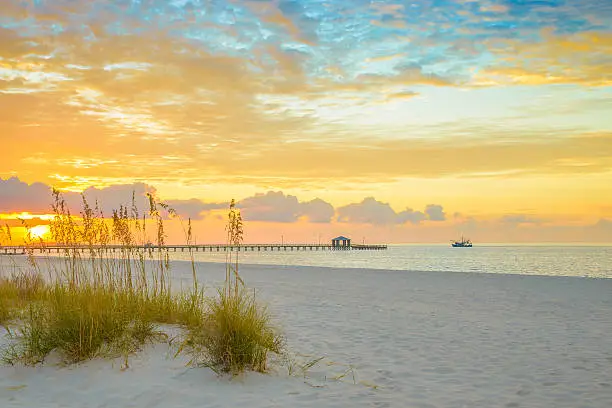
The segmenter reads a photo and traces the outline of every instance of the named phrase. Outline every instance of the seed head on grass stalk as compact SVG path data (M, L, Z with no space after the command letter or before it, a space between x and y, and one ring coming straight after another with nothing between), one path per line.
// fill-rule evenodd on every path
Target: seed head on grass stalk
M164 228L163 217L158 209L158 205L163 208L167 209L169 207L162 203L156 201L152 194L146 193L149 200L149 213L156 225L156 242L158 249L159 278L156 274L154 277L156 291L158 286L161 293L165 293L170 288L166 288L165 282L166 278L166 272L170 267L170 262L168 250L165 247L165 240L166 236Z
M62 271L70 285L78 285L83 274L80 250L74 248L81 243L81 232L77 222L74 218L60 191L54 188L52 194L52 208L54 213L54 217L50 225L51 234L56 243L64 247L63 254L64 267Z
M10 227L7 222L6 224L5 222L5 226L0 225L0 245L10 245L12 242L12 237Z
M41 237L35 237L32 233L32 228L24 219L18 218L26 232L23 239L27 256L28 263L33 269L38 269L37 264L34 257L34 246L44 247L44 242Z
M196 272L194 255L192 246L196 243L194 238L191 219L192 218L188 217L186 226L181 216L173 209L169 209L169 216L178 219L182 228L186 241L188 247L188 251L190 259L190 263L192 272L193 296L198 297L200 296L199 286Z
M109 232L108 227L104 221L103 215L96 200L94 209L90 206L84 194L81 194L82 202L80 240L86 245L89 252L90 262L92 270L92 279L96 282L100 282L102 278L103 270L97 266L102 263L103 249L107 246Z
M240 211L236 209L235 199L232 199L230 205L228 215L228 222L226 226L227 238L227 243L231 250L226 253L226 277L225 288L228 295L231 295L232 288L236 296L238 292L238 282L244 287L244 283L239 274L238 267L239 266L238 259L239 250L243 240L243 224ZM236 251L234 255L233 247L236 247Z

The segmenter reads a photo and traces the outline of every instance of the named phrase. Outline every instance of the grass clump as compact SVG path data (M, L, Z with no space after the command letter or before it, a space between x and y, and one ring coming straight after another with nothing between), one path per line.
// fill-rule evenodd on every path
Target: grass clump
M201 323L190 328L190 332L184 345L189 348L198 364L209 367L218 373L227 373L236 374L248 370L260 372L265 372L267 368L268 353L274 353L278 354L283 353L284 339L272 325L270 317L266 309L255 301L255 297L245 290L241 289L236 293L229 294L220 290L217 298L208 299L208 308Z
M128 366L128 356L139 350L148 342L165 336L155 328L159 323L178 324L193 324L202 318L202 298L196 297L163 295L151 296L129 290L90 285L73 286L56 283L47 286L44 296L39 296L40 302L31 303L19 314L21 325L17 333L20 341L12 345L4 351L3 359L10 364L21 362L27 365L34 365L44 362L45 358L54 350L58 352L63 362L67 364L76 363L98 357L124 357L124 364Z
M109 354L126 355L136 350L155 334L153 322L139 314L134 300L129 294L96 287L71 288L65 285L56 284L49 290L48 297L44 303L30 305L22 317L23 325L21 332L22 341L11 349L13 360L22 361L27 364L36 364L42 362L51 351L57 350L65 363L75 363L96 357L104 351ZM134 340L127 343L126 339Z
M8 301L4 296L4 288L2 288L3 284L4 283L0 282L0 325L5 325L12 317L12 310L9 306Z
M14 286L8 279L0 277L0 325L4 325L11 319L12 315L12 309L11 305L12 301L16 298L17 292Z
M43 279L36 273L21 273L19 274L13 274L9 277L0 276L0 325L5 325L10 321L17 317L19 311L31 302L44 298L45 286Z
M202 321L190 327L188 335L181 348L187 348L193 356L192 361L211 368L218 373L238 374L246 370L266 372L269 353L283 354L284 338L273 325L266 307L256 302L255 295L246 290L244 283L239 274L238 251L229 251L226 260L226 278L224 286L215 298L208 299ZM238 249L243 239L243 228L242 219L232 199L228 216L227 233L227 243Z

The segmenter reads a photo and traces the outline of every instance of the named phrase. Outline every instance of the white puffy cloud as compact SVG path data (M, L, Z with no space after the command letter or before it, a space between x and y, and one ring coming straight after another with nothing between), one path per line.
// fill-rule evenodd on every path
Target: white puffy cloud
M334 207L329 203L321 199L317 198L307 202L303 202L300 204L302 213L310 222L317 223L326 223L330 222L334 215L335 211Z
M277 192L269 191L264 194L257 194L254 196L243 199L237 205L242 211L245 220L256 221L281 222L295 222L303 216L311 222L320 223L330 222L334 214L334 209L332 205L318 198L307 202L300 202L295 196L287 195L280 191Z
M41 183L34 183L29 185L21 181L16 177L12 177L3 181L0 177L0 213L7 213L27 211L40 213L51 211L51 189L48 185Z
M337 209L338 215L338 221L345 222L379 224L393 224L397 223L397 214L388 203L383 203L376 200L372 197L367 197L362 202L350 204Z
M404 224L408 222L416 224L426 220L435 221L443 221L446 219L445 214L441 205L428 205L424 212L414 210L410 208L400 212L396 212L389 204L378 201L373 197L368 197L359 203L354 203L341 207L337 209L338 216L337 218L339 222L356 223L364 223L376 225L381 225Z
M427 219L427 215L420 211L415 211L409 208L397 214L397 223L402 224L409 222L413 224L417 224Z
M441 205L437 205L431 204L426 206L425 211L426 216L427 214L427 219L431 220L432 221L445 221L446 219L446 215Z
M62 197L71 213L77 216L82 209L84 196L91 208L98 207L106 217L112 215L112 211L118 209L122 206L131 209L134 203L140 215L149 211L150 207L147 194L156 195L156 188L144 183L133 183L129 184L114 185L102 188L90 187L86 189L82 193L72 192L62 192ZM18 213L22 212L39 213L52 213L52 187L43 183L28 184L21 181L15 176L6 180L0 179L0 213ZM222 203L205 203L197 199L188 200L169 200L165 202L181 216L199 219L204 212L215 209L225 208L228 204Z
M442 206L432 204L427 206L423 212L408 208L397 213L388 203L381 202L370 196L360 202L347 205L336 209L329 203L319 198L308 201L301 201L295 196L286 194L281 191L268 191L238 201L237 206L242 212L245 220L252 221L291 223L303 219L313 223L330 223L336 214L336 221L351 223L361 223L377 225L396 225L408 223L417 224L425 220L436 221L444 221L446 217ZM114 185L102 188L90 187L81 192L64 192L63 197L70 211L76 215L82 210L83 195L91 207L98 206L105 216L110 216L114 210L122 206L131 210L133 202L141 215L149 211L149 202L147 194L157 195L156 187L143 183ZM14 177L6 180L0 179L0 213L9 213L26 211L32 213L51 213L52 187L42 183L27 184ZM229 203L208 203L196 198L183 200L163 200L183 218L202 219L207 212L227 208Z

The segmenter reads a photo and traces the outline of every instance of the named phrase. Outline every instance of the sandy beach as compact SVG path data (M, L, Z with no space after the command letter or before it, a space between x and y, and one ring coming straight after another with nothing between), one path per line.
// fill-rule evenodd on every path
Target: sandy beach
M130 367L122 371L120 361L96 360L64 368L51 359L39 368L0 366L0 407L223 407L227 406L274 407L311 406L445 407L609 407L612 396L612 280L600 279L428 272L420 272L244 265L241 272L249 287L257 289L259 299L268 303L275 320L286 334L290 351L302 362L321 357L325 357L305 374L288 373L286 366L274 363L270 374L248 374L231 380L217 377L210 369L188 367L186 356L173 357L175 348L166 344L153 344L130 359ZM224 264L198 264L200 280L210 287L222 284ZM174 261L173 272L177 283L191 274L188 263ZM3 329L0 344L11 342ZM171 326L165 328L171 335L178 334Z

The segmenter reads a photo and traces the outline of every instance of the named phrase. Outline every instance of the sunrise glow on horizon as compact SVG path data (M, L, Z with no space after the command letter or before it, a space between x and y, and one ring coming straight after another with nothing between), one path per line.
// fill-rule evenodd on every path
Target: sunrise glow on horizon
M161 1L9 0L0 2L0 223L23 233L22 220L37 228L36 237L47 238L51 212L51 187L62 189L78 216L79 192L101 203L106 213L136 196L144 208L149 191L193 220L200 242L223 241L223 217L230 200L235 198L247 222L247 239L253 242L314 242L342 234L376 243L447 242L464 232L478 242L612 242L612 2L605 0L416 0L411 2L346 0L209 1L187 0ZM180 227L170 227L171 239L181 240Z

